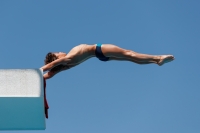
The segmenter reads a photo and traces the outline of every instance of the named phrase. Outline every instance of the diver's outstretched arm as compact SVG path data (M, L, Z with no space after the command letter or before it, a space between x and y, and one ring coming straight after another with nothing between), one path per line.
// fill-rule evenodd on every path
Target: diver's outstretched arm
M67 66L63 66L62 69L58 70L51 70L43 75L44 78L46 79L50 79L51 78L58 73L62 71L70 69L72 67Z
M42 69L43 71L44 72L50 70L55 67L59 65L67 65L68 62L72 60L65 57L63 58L62 58L55 60L52 62L48 64L47 64L39 69Z

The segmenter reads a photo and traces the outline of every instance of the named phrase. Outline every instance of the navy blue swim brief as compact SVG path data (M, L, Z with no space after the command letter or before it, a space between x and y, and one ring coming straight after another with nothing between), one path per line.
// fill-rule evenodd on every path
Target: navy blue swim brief
M95 53L97 58L102 61L108 61L109 59L109 57L104 56L102 52L101 47L102 44L96 44L96 48Z

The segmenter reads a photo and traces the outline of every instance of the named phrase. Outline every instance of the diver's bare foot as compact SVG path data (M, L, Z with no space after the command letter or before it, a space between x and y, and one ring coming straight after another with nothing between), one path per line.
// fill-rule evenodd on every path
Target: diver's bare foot
M170 62L174 60L174 56L172 55L162 55L161 54L160 59L158 63L159 66L163 66L162 65L168 62Z

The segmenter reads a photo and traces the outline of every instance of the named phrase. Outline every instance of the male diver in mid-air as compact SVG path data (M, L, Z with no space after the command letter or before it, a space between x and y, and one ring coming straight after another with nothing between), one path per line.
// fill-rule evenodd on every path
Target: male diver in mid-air
M45 64L41 69L45 72L45 71L49 71L48 72L44 74L44 79L48 79L52 77L56 74L64 70L67 70L73 67L78 65L83 62L92 57L97 57L99 60L104 61L109 61L113 60L122 61L129 61L140 64L148 64L153 63L158 65L161 66L166 63L174 60L174 56L172 55L150 55L138 53L131 50L128 50L124 49L112 44L95 44L91 45L85 44L81 44L77 46L71 49L72 50L68 53L59 52L57 53L53 53L51 52L46 55Z

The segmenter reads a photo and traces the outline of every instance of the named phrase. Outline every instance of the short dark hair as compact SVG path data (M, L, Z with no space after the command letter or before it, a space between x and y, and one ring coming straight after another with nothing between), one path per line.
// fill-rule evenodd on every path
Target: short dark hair
M56 55L54 53L51 52L47 53L47 54L44 61L45 65L50 63L53 62L53 61L58 59ZM59 71L65 66L63 65L59 65L51 69L51 71Z
M58 59L55 54L54 54L51 52L49 52L49 54L48 52L44 61L45 65L52 62L57 59Z

